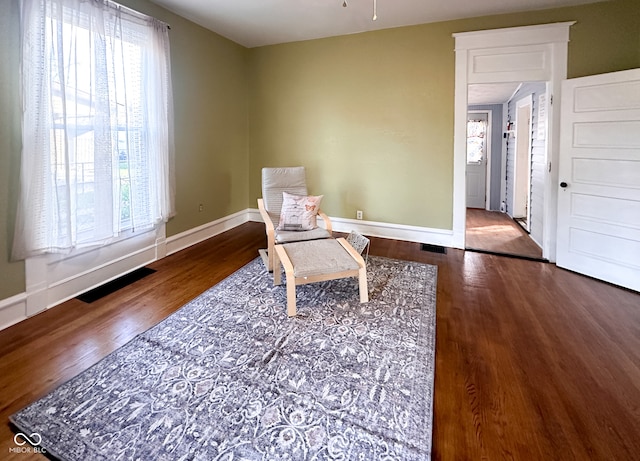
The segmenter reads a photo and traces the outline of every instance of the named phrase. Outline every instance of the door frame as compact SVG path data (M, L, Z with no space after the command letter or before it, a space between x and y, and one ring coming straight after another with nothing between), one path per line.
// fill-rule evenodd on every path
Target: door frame
M468 85L474 83L541 81L547 82L548 127L545 161L548 173L545 178L543 223L543 257L554 263L556 250L557 195L558 163L561 81L566 78L569 34L569 29L576 21L500 29L454 33L455 45L454 142L452 247L464 249L466 224L466 122L468 106Z
M491 200L491 157L492 151L491 147L493 139L492 138L492 121L493 111L489 109L472 109L467 111L467 119L472 114L487 114L487 125L485 149L486 150L485 155L486 158L484 171L485 175L485 192L484 209L489 211ZM466 189L465 191L465 197L466 195Z
M530 232L531 210L531 189L532 157L532 144L531 140L532 126L533 102L532 95L527 96L518 100L515 105L515 121L516 127L515 132L516 136L515 140L514 163L513 188L513 198L512 217L517 218L524 217L526 220L526 230ZM523 129L523 125L519 115L521 110L528 107L526 130ZM522 213L519 196L524 192L526 195L526 200L524 206L525 210ZM526 146L521 145L517 135L527 133ZM524 171L520 171L522 159L526 161ZM522 173L526 175L526 180L522 182L521 177ZM526 149L524 153L521 150L522 146Z

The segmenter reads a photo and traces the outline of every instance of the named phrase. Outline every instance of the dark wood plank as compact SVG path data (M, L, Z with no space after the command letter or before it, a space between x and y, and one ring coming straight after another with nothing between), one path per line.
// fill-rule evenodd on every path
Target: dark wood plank
M640 452L640 295L560 269L554 265L449 249L445 255L421 251L418 243L372 238L370 254L438 265L436 361L434 407L433 459L440 460L628 460L637 459ZM70 301L0 332L0 451L3 459L43 459L41 455L9 454L14 437L6 421L9 415L58 386L156 323L257 256L257 250L266 244L262 224L249 223L150 265L158 272L92 304Z

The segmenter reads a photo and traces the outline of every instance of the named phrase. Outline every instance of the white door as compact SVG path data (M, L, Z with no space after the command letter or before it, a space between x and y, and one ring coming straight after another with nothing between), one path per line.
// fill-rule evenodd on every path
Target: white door
M484 209L486 204L486 177L487 167L488 123L488 113L469 112L468 116L467 133L467 156L466 179L466 191L467 197L466 206L470 208L480 208Z
M531 150L532 128L532 96L530 95L516 103L516 144L515 148L513 214L513 218L522 219L528 232L530 220L529 218L530 202L531 178Z
M557 265L568 269L635 290L640 291L640 69L567 80L563 82L562 92L558 211Z

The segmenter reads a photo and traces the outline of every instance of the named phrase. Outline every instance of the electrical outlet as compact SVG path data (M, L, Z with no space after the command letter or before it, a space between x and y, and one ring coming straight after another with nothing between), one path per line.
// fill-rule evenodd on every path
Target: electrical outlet
M199 205L198 211L201 212L204 210L204 206L202 203L200 204Z
M363 211L361 210L357 210L356 215L356 219L361 220L363 219Z

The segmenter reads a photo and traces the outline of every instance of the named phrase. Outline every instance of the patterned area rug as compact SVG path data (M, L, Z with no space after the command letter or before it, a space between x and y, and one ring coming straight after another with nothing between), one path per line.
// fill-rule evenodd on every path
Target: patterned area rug
M40 445L51 455L66 460L285 460L430 460L434 369L436 266L370 256L368 267L370 303L359 304L357 279L343 279L298 287L298 318L286 317L286 286L274 287L259 257L252 262L56 390L10 417L21 432L41 437Z

